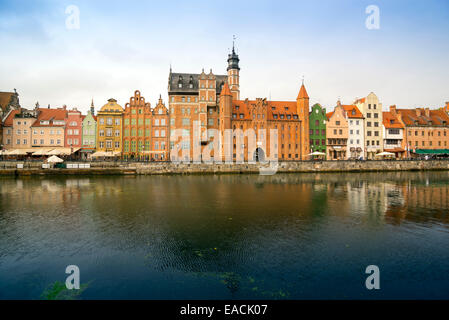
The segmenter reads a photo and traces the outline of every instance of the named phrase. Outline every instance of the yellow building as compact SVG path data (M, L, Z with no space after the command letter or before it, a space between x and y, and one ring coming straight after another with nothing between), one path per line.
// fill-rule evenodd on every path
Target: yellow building
M100 110L97 115L97 152L111 152L116 156L120 156L122 151L122 140L123 116L124 110L117 102L117 100L111 98Z

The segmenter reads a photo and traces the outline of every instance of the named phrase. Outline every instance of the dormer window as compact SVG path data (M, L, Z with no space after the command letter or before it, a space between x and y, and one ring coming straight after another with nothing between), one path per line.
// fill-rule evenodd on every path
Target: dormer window
M234 112L232 116L234 120L235 118L236 120L237 116Z
M280 119L284 119L284 115L280 115Z
M298 119L298 115L294 115L294 117L293 115L294 119Z
M178 84L178 88L182 88L182 82L179 82Z
M394 120L390 120L390 124L394 124Z
M240 119L243 119L244 116L241 112L240 115Z
M284 107L286 111L287 110L290 109L288 107Z
M239 106L234 107L237 109L235 110L239 110Z
M354 109L352 111L352 115L356 115L354 114L356 113Z
M291 119L291 115L287 115L287 119Z
M274 120L275 119L278 119L278 115L273 115Z
M272 107L272 111L275 111L275 107Z

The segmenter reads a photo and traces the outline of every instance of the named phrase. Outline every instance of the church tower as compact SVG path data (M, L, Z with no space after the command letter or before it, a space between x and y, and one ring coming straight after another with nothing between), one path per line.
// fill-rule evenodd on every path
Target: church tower
M235 53L234 42L233 43L232 53L228 55L228 61L227 59L228 65L227 70L228 78L228 82L233 98L233 100L240 100L239 78L239 58L237 54Z
M310 153L309 150L309 97L305 88L304 84L303 82L297 97L297 111L298 117L301 122L300 128L301 132L300 138L301 148L301 160L305 160L309 158L306 156Z

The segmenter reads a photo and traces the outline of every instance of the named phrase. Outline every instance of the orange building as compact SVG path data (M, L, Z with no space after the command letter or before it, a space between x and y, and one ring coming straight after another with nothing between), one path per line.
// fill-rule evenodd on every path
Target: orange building
M123 117L123 155L125 159L167 160L168 152L168 129L169 117L167 109L160 98L157 106L152 111L150 103L146 102L144 97L142 97L140 91L136 90L133 97L130 98L130 102L125 105L125 109Z
M431 110L428 108L404 109L398 109L394 106L390 107L390 112L405 126L405 146L408 157L415 157L421 155L444 154L449 154L449 116L442 108L435 110Z
M169 78L170 138L170 149L174 151L171 160L188 160L189 155L194 160L258 161L266 158L284 160L295 160L306 159L309 152L309 97L303 84L300 89L296 101L270 101L260 98L253 100L240 100L239 71L239 58L234 49L228 57L227 75L216 75L212 73L190 74L170 73ZM270 142L270 129L277 130L277 141ZM228 139L226 132L232 132ZM174 150L175 144L179 147Z
M145 102L145 98L141 96L140 91L136 90L133 97L130 97L130 102L125 104L125 107L123 117L123 157L126 159L135 159L150 158L147 152L151 150L151 123L152 117L151 104Z
M326 126L327 150L327 160L345 160L347 157L348 124L345 110L339 101L333 112L326 113L328 120Z

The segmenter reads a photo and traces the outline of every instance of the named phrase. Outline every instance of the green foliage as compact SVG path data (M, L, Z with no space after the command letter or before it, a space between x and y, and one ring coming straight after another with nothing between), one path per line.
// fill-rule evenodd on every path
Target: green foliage
M80 289L76 290L76 289L71 290L67 289L65 283L57 281L48 286L41 295L41 298L45 300L73 300L78 299L81 294L86 290L90 283L82 284L80 285Z

